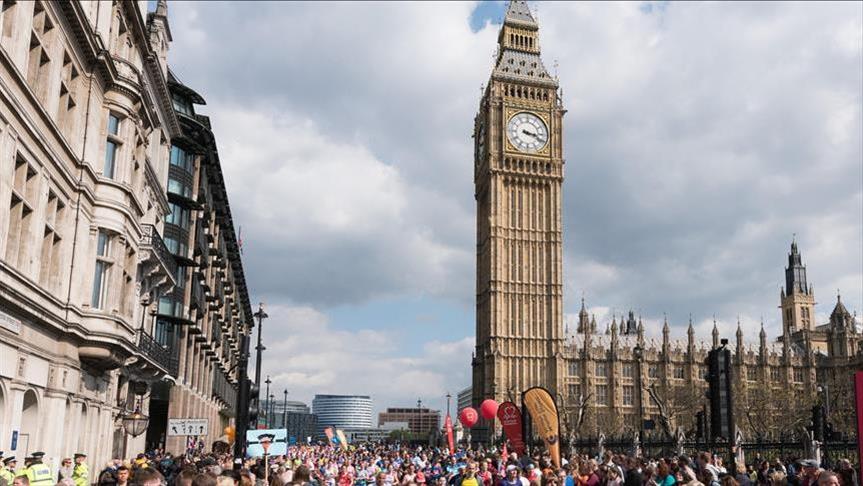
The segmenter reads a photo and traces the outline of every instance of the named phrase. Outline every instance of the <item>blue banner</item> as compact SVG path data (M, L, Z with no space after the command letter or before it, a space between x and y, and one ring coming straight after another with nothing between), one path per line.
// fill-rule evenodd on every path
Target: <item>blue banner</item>
M246 434L247 446L246 457L262 457L264 454L264 443L270 443L266 453L271 456L276 455L285 455L287 451L287 429L259 429L257 430L248 430Z

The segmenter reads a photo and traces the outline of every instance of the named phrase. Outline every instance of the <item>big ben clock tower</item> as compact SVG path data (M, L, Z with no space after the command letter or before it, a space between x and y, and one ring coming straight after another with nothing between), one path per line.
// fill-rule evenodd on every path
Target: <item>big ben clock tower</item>
M477 202L476 349L473 364L473 400L475 405L485 398L518 400L521 392L532 386L544 386L555 395L561 389L563 366L562 187L564 162L562 152L562 118L565 111L558 96L558 83L546 70L540 57L538 26L525 1L510 1L499 36L496 63L481 100L475 120L475 198Z

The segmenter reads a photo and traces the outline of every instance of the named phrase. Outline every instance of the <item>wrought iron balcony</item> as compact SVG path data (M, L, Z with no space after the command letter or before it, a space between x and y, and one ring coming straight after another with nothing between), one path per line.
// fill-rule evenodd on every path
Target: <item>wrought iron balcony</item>
M142 290L148 292L162 286L165 292L176 284L177 263L165 244L161 236L153 224L142 224L142 235L139 245L142 255L141 262L144 279Z
M172 376L176 377L178 374L179 364L178 351L164 346L155 340L152 336L142 329L138 329L138 349L147 359L166 371Z

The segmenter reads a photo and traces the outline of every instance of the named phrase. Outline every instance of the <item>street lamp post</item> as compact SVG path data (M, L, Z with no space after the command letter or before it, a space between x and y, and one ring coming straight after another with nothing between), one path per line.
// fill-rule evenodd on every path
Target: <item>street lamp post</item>
M264 420L267 427L269 427L269 412L272 399L268 397L270 397L269 389L272 382L270 378L268 374L265 381L266 387L265 397L268 401L263 411L264 413Z
M262 344L262 320L269 317L264 310L264 304L259 302L259 310L252 315L258 320L258 331L256 351L256 361L255 384L259 387L261 380L261 374L262 352L265 348ZM260 398L258 393L258 396L254 397L258 406L258 410L260 410Z
M640 439L643 440L644 428L644 410L642 384L642 366L641 364L643 356L643 350L640 345L636 345L633 349L633 354L636 361L636 373L637 371L636 386L638 391L639 413L639 427Z
M246 447L246 435L249 425L249 411L251 398L250 393L250 382L247 369L248 365L251 328L255 323L250 323L252 325L240 330L240 342L237 377L239 386L236 415L235 428L234 451L234 469L238 471L241 469Z
M275 417L274 400L275 397L274 394L270 394L269 397L267 423L268 427L274 428Z
M283 392L284 396L283 407L283 422L282 426L283 428L287 428L287 400L288 392L286 388Z

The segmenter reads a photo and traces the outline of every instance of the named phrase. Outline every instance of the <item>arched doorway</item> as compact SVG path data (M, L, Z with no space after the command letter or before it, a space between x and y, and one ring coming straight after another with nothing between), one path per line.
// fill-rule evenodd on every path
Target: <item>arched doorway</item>
M18 450L28 454L33 451L38 450L36 444L39 422L39 409L38 396L33 389L25 391L22 408L21 425L19 435L19 446Z

